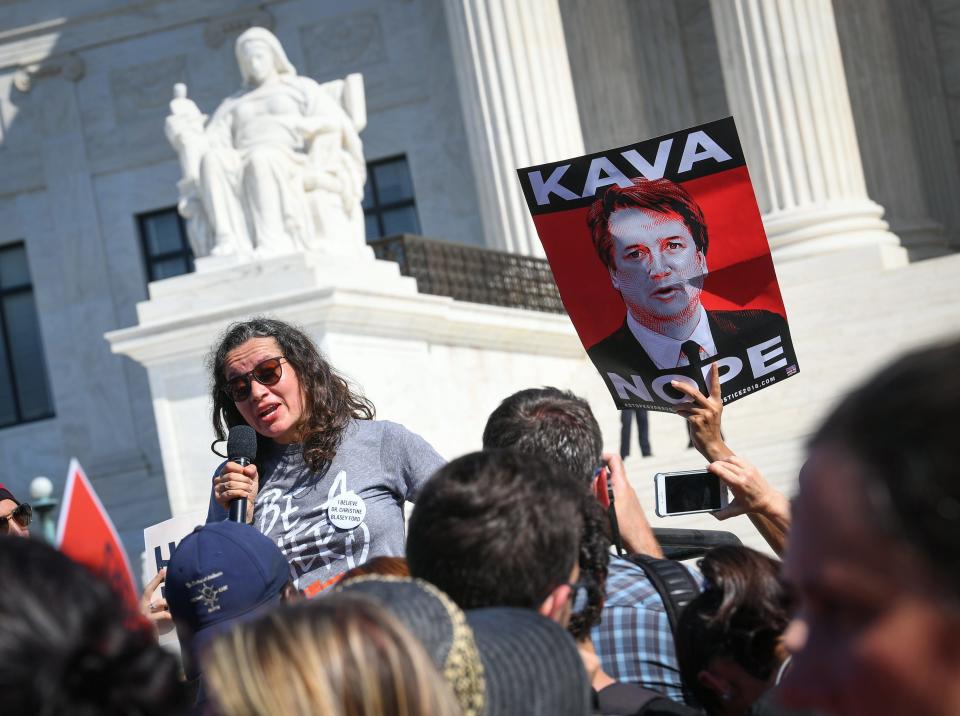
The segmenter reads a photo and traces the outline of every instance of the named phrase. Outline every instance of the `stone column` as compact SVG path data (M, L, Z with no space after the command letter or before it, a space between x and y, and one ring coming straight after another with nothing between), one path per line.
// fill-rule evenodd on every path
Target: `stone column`
M894 16L895 6L903 5L901 0L884 1L834 0L833 6L844 59L845 73L869 194L885 206L886 219L914 260L948 253L943 225L934 218L930 209L921 163L920 142L915 140L914 122L911 111L916 99L911 97L911 88L918 83L921 66L937 72L935 57L924 58L924 62L903 62L898 51L898 37L913 39L918 33L914 31L924 14L917 6L900 18ZM928 88L937 82L930 82L921 87L925 95L932 97L936 94ZM939 148L950 146L949 130L945 140L939 143ZM926 136L942 139L936 131L926 131ZM956 174L952 163L938 162ZM936 115L929 107L924 107L927 115Z
M683 34L674 0L608 0L586 3L581 0L559 0L578 105L581 109L580 122L587 151L594 152L625 145L696 124L697 109L684 50ZM709 117L725 116L722 112Z
M905 106L912 119L918 161L923 176L926 199L933 218L943 225L948 244L953 251L960 251L960 185L956 149L951 133L948 99L945 95L945 86L957 87L944 73L948 72L946 60L938 56L938 33L943 33L947 45L956 46L956 20L951 24L933 16L930 2L907 3L887 0L892 27L901 29L895 35L904 87ZM954 19L960 9L953 3ZM938 7L947 4L937 1Z
M781 259L814 256L830 252L869 247L889 247L889 253L903 253L898 240L882 219L883 208L868 197L852 114L831 0L711 0L728 100L738 126L774 256Z
M478 188L480 214L488 247L540 256L544 255L521 193L516 168L583 154L583 143L559 8L556 0L445 0L445 11L467 132L470 160Z

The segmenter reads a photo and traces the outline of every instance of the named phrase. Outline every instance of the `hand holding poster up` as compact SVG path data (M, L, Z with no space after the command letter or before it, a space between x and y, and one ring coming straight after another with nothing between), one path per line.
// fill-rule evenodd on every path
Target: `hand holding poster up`
M732 117L618 149L518 170L523 190L563 301L585 348L607 385L617 407L668 411L689 399L670 385L672 380L690 383L707 395L706 379L712 363L718 363L725 404L799 372L769 248Z
M174 517L144 529L145 559L143 573L144 585L154 585L153 593L143 595L147 600L147 605L141 604L141 610L145 606L151 614L151 620L157 628L161 645L171 646L177 643L177 636L172 624L168 622L164 624L163 615L154 614L157 609L163 609L168 615L164 582L156 579L158 574L166 565L180 541L186 536L205 523L207 510L197 510Z

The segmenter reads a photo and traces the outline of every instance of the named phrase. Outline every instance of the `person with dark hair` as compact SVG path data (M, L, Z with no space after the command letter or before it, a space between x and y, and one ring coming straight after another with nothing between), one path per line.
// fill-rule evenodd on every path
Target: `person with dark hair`
M541 456L510 451L489 451L466 454L443 467L424 485L410 518L407 541L407 558L411 576L428 581L447 593L462 609L495 606L533 608L565 626L569 620L572 603L579 592L577 559L583 519L582 504L587 497L586 489L557 464Z
M960 341L922 347L897 359L842 399L811 439L793 511L793 523L783 571L797 590L800 605L797 617L788 628L784 642L794 658L781 686L788 704L834 715L937 716L960 713L960 481L958 474L957 407L960 403Z
M789 501L783 494L769 485L756 467L742 457L736 455L724 440L721 423L723 408L722 392L718 366L713 364L709 374L709 391L707 395L691 385L677 381L674 386L679 392L689 397L689 401L678 405L675 411L686 419L691 441L699 452L712 463L707 468L720 479L734 496L727 506L712 513L716 519L723 520L740 515L747 515L757 530L777 555L783 556L791 520Z
M590 486L605 505L608 487L601 482L599 469L605 466L609 469L620 536L629 551L662 556L662 551L653 534L648 520L636 494L629 482L619 455L603 452L600 427L587 401L571 392L547 386L518 391L504 399L488 418L483 434L484 450L507 449L547 457Z
M716 355L738 354L745 351L744 336L768 338L778 334L786 336L786 323L781 315L763 310L707 311L701 304L701 294L708 268L706 259L709 239L703 212L684 187L667 179L648 180L639 176L627 187L609 186L589 208L587 222L596 253L608 271L612 285L626 305L626 318L620 328L587 350L605 377L607 370L625 376L632 372L651 375L661 370L699 364Z
M484 449L512 449L525 453L535 453L549 458L577 477L591 477L600 464L602 449L602 437L600 428L588 403L571 392L547 386L520 390L505 398L489 416L482 435Z
M221 441L232 426L249 424L259 436L256 462L246 467L227 461L214 479L208 522L224 519L231 500L247 499L247 519L284 550L299 589L309 589L313 583L323 583L374 556L402 556L404 533L403 502L414 500L423 483L444 461L426 441L397 423L374 420L374 406L338 375L305 332L277 319L255 318L229 326L210 357L214 432Z
M29 527L32 517L32 509L30 504L21 502L15 498L12 492L0 482L0 534L8 534L21 537L26 537L30 536Z
M146 624L135 624L120 598L109 585L88 570L41 541L0 536L0 675L1 711L5 714L43 714L47 716L175 716L188 713L187 695L179 680L176 659L159 647Z
M563 466L601 497L606 498L606 485L599 468L606 465L612 483L617 524L627 551L659 557L663 555L636 494L628 482L622 460L615 454L602 452L602 439L599 425L588 403L571 392L547 387L520 391L506 398L488 419L483 438L485 449L514 449L524 453L546 457ZM589 651L594 651L600 667L612 678L658 691L679 702L683 696L670 623L660 594L641 566L629 559L616 555L604 555L603 583L591 584L589 565L596 562L595 551L587 546L596 541L585 533L581 546L580 572L588 579L588 608L576 615L574 634L581 642L590 635ZM601 515L602 528L609 533L610 525ZM589 516L600 502L592 499L593 507L584 513Z
M744 546L720 546L710 551L699 563L705 584L702 592L684 609L679 622L676 639L677 655L684 684L711 716L737 716L750 712L751 708L773 684L786 657L781 638L792 614L792 596L780 580L780 563Z
M406 553L412 576L430 582L445 592L464 610L486 607L516 607L532 609L569 629L572 615L579 615L572 634L581 641L581 655L595 687L602 693L608 687L619 687L601 670L591 647L583 649L582 642L589 644L589 627L596 622L596 612L588 612L588 584L599 587L601 600L604 574L595 574L585 579L581 565L605 570L609 543L602 537L599 506L587 488L588 482L570 473L560 462L534 451L490 450L457 458L439 471L425 486L410 519ZM630 711L609 710L599 695L601 713L685 713L682 706L668 702L652 692L644 692L641 699L625 699L635 707ZM498 430L485 431L485 441Z

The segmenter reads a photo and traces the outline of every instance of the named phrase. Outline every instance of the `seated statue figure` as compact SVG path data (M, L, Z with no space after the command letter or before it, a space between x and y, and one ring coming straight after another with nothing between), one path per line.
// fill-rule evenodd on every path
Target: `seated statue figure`
M185 86L177 84L165 133L179 155L182 171L179 211L188 221L188 233L195 256L266 255L319 247L326 240L365 242L361 203L366 172L359 132L366 124L362 77L357 74L322 85L307 77L297 75L275 35L258 26L241 33L234 48L245 86L222 102L208 122L187 95Z

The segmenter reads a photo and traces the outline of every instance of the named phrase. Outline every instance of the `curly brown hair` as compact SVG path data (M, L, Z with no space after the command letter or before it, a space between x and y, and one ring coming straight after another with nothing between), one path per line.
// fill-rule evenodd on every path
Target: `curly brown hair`
M277 343L283 356L296 372L301 389L304 411L297 426L303 446L303 458L311 470L322 472L334 457L350 419L372 420L376 410L369 400L352 390L347 381L333 369L304 331L280 320L260 317L229 325L207 360L212 379L211 389L213 405L212 421L217 440L224 440L230 427L247 424L226 391L226 358L230 352L249 340L257 338L273 338ZM258 442L268 439L258 435Z

